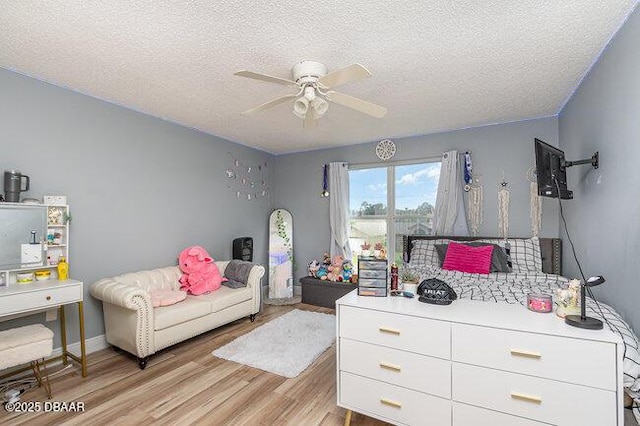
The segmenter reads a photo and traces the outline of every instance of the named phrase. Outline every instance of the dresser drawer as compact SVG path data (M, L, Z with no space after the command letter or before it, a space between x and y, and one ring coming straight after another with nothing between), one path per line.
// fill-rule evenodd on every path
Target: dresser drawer
M339 306L339 336L355 340L399 349L446 359L450 359L450 327L449 323L437 321L406 315L345 306Z
M376 278L383 279L386 283L387 273L386 269L370 269L372 270L362 269L364 270L360 270L358 275L359 279L360 280L364 278Z
M359 276L358 281L358 285L362 287L387 287L387 282L386 278L379 279L373 278L360 278Z
M340 338L339 365L340 370L422 392L446 398L451 398L451 362L446 360L370 344L342 338Z
M483 407L510 414L548 423L571 426L597 425L602 426L615 425L617 420L616 393L614 392L518 374L464 364L452 363L452 394L455 401Z
M432 396L397 386L358 376L348 373L340 372L339 405L352 409L360 413L383 419L389 422L410 425L451 425L451 405L449 400Z
M368 269L386 270L387 268L387 264L386 260L359 260L358 263L358 267L359 273L361 270Z
M615 344L553 336L467 325L453 324L452 329L452 360L504 370L611 390L616 390L616 351Z
M9 294L2 296L2 315L8 315L31 311L36 309L53 307L82 300L82 285L71 286L51 287L46 289L27 291ZM20 284L26 286L32 284Z
M528 419L468 405L453 402L453 426L543 426L548 424Z

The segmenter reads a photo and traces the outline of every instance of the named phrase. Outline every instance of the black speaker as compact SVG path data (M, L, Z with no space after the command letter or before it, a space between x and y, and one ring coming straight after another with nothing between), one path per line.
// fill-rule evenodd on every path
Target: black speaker
M241 237L233 240L232 249L234 259L252 262L253 260L253 239L250 237Z

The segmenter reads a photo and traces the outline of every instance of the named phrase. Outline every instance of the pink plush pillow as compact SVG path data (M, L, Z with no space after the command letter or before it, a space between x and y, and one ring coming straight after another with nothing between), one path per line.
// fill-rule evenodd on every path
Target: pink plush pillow
M150 293L153 308L154 307L167 306L175 304L185 299L187 295L186 291L172 290L151 290Z
M442 268L448 270L453 270L463 272L472 273L489 274L493 249L492 245L477 247L470 246L450 241L448 247Z

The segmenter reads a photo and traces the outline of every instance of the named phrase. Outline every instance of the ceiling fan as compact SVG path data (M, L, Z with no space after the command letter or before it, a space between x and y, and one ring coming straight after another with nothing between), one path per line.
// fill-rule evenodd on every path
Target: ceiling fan
M328 73L326 65L315 61L302 61L292 66L292 80L286 79L249 71L238 71L233 75L284 85L289 85L298 88L297 93L281 96L250 109L241 113L248 115L263 111L294 98L293 113L304 121L304 127L314 125L315 121L326 114L329 107L328 102L332 102L378 118L384 117L387 112L386 108L364 100L331 90L338 86L370 77L371 73L362 65L356 64Z

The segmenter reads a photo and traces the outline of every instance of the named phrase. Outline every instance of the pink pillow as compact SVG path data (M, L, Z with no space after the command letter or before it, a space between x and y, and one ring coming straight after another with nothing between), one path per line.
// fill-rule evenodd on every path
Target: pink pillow
M154 307L167 306L175 304L185 299L187 295L186 291L172 290L151 290L150 293L153 308Z
M489 274L493 249L493 245L475 247L450 241L448 247L442 268L448 270L453 270L463 272L472 273Z

